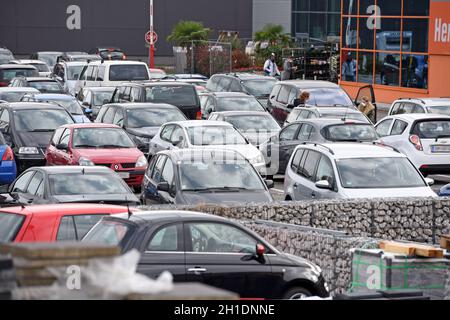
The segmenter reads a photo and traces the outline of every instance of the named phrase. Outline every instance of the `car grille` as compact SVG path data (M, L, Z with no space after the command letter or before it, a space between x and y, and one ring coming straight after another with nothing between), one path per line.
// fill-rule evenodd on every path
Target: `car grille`
M135 168L135 163L121 163L117 165L120 165L119 170L121 166L122 169L131 169ZM104 166L110 168L114 170L115 169L114 166L116 164L108 163L97 163L96 165L100 166Z

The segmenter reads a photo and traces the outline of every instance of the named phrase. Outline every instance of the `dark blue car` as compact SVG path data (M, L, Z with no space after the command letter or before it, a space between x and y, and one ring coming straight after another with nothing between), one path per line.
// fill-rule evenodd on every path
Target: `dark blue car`
M0 133L0 160L1 158L0 167L0 185L8 185L12 183L15 179L17 175L17 171L16 164L14 158L14 154L12 150L6 143L2 133Z
M443 186L439 191L438 195L442 197L450 197L450 184L446 184L448 185Z

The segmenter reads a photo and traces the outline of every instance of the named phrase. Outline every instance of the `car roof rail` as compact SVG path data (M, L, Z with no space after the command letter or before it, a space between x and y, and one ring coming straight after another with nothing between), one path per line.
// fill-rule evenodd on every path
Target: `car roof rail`
M424 104L426 104L424 100L419 98L403 97L405 98L400 98L397 100L415 100L419 101Z
M306 145L312 145L318 147L318 146L326 149L329 153L333 155L335 154L333 150L330 148L324 145L319 143L308 142L304 142L301 144Z
M5 100L1 100L0 98L0 104L4 103L8 103L9 102Z
M391 146L375 141L373 141L372 144L376 146L387 148L388 148L394 151L394 152L401 153L397 148ZM360 143L364 143L364 141L360 141Z

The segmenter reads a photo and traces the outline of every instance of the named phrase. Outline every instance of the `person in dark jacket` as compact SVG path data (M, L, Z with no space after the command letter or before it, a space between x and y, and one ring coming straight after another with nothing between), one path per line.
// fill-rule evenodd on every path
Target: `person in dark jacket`
M281 76L281 80L289 80L294 79L294 74L295 68L293 64L293 60L294 58L293 56L289 56L285 61L283 65L283 71Z

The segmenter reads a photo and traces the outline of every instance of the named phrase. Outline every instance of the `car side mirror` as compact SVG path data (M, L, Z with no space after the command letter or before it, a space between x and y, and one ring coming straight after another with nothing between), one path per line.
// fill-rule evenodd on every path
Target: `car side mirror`
M265 183L268 189L270 189L274 188L274 181L272 180L264 180Z
M425 181L428 186L433 186L435 184L435 180L431 178L425 178Z
M183 138L181 135L178 140L172 142L173 146L177 146L181 143L182 143L184 139Z
M317 182L316 182L315 186L320 189L326 189L331 190L332 188L331 183L330 185L329 181L325 180L321 180Z
M265 246L259 243L257 244L256 245L256 257L260 259L263 258L264 254L266 253L266 249Z
M169 192L170 187L168 183L166 182L162 182L157 185L157 189L158 191Z
M56 149L66 151L68 150L68 145L65 143L61 143L56 145Z

